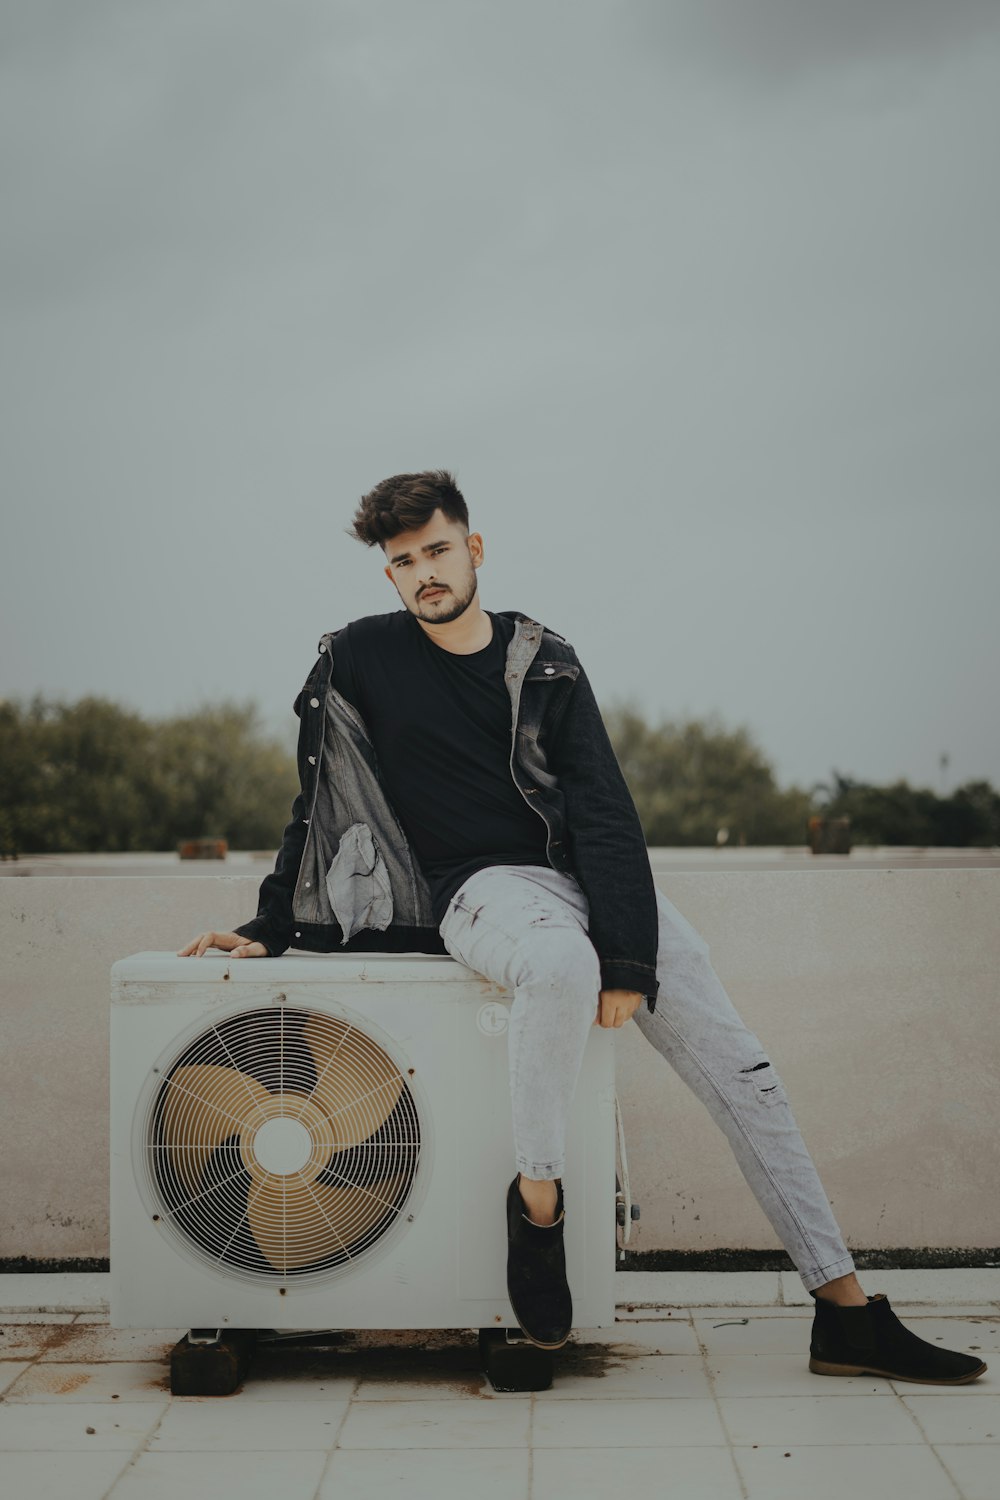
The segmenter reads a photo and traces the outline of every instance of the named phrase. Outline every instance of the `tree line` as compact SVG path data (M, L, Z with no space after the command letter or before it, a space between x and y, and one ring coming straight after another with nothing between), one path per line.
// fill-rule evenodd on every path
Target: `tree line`
M189 838L225 838L234 849L276 848L298 785L293 753L265 732L253 704L225 704L153 721L105 699L89 696L70 704L36 697L26 704L0 701L0 854L167 851ZM649 722L636 708L618 707L605 714L612 742L637 807L649 846L804 844L810 816L849 817L854 843L991 847L1000 844L1000 796L988 782L970 782L947 797L900 782L880 788L833 773L830 782L807 789L779 787L769 761L746 728L729 729L715 719Z
M831 785L814 789L825 800L821 810L827 816L849 818L854 842L864 844L964 847L994 847L1000 844L1000 795L987 781L972 781L960 787L947 797L939 796L929 789L911 787L904 779L883 788L858 782L834 772Z
M745 728L728 729L716 719L650 724L639 711L625 707L605 714L609 732L638 810L648 844L670 846L712 845L722 830L727 844L804 844L810 818L849 819L853 843L867 845L990 847L1000 845L1000 794L986 781L972 781L944 797L901 780L887 786L870 785L833 772L830 780L807 789L778 787L771 764Z
M254 705L225 704L154 722L103 698L87 697L71 704L35 698L28 705L0 702L0 851L7 856L23 853L156 851L173 849L184 839L221 836L235 849L268 849L277 845L298 785L294 756L263 731Z

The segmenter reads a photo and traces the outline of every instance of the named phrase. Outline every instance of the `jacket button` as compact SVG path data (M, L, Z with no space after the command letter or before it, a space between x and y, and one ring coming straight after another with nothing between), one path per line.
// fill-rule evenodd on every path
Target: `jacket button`
M304 887L308 890L311 886L311 882L307 881L304 882Z
M309 764L315 766L316 762L316 756L309 756L308 759Z
M294 933L296 938L300 938L301 937L301 933L302 932L298 931Z
M325 644L320 644L319 651L321 654L326 652L326 648Z
M310 701L310 706L313 708L319 708L319 702L318 698L314 697Z
M543 670L545 675L555 675L555 668L551 667L547 667Z

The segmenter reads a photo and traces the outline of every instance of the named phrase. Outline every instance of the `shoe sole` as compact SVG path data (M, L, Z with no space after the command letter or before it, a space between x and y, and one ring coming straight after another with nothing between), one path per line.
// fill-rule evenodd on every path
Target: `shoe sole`
M980 1377L989 1368L982 1362L978 1368L963 1376L948 1378L925 1379L918 1377L907 1376L874 1367L865 1366L833 1364L816 1359L810 1355L808 1368L814 1373L830 1376L846 1376L875 1375L911 1383L935 1385L955 1385L968 1383Z
M508 1284L508 1300L518 1326L526 1339L534 1345L544 1350L555 1350L563 1347L568 1340L572 1332L572 1326L563 1338L555 1342L543 1342L524 1327L519 1318L510 1293L510 1289Z
M519 1328L529 1342L540 1349L551 1351L564 1347L569 1338L572 1330L568 1331L564 1337L556 1342L543 1342L527 1330L517 1317L516 1311L511 1303Z

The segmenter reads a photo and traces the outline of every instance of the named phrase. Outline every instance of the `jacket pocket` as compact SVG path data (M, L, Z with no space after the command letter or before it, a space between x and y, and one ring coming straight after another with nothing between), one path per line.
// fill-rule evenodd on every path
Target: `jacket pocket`
M337 852L326 875L326 889L334 915L342 930L344 944L360 929L386 930L393 917L393 897L386 864L368 825L360 822L350 826L341 837Z

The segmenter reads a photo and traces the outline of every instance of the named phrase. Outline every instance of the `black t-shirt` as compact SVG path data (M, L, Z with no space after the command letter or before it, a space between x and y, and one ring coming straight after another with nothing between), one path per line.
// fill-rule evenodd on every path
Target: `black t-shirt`
M546 865L546 823L526 802L511 777L512 703L504 678L507 650L514 633L513 620L490 613L494 633L488 646L470 655L453 654L434 644L407 610L352 621L333 644L333 686L361 713L372 738L382 782L430 887L435 922L441 922L451 897L476 870L495 864Z

